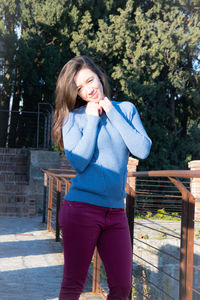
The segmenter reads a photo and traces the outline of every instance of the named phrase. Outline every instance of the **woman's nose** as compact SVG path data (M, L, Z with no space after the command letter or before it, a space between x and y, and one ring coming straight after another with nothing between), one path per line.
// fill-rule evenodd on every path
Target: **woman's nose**
M91 86L87 86L87 92L88 94L92 94L93 92L93 88Z

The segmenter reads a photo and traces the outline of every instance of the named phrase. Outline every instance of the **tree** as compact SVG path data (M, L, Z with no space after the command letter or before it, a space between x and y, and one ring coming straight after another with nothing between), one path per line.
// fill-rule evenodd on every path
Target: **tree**
M1 22L1 36L7 38L6 45L10 51L7 70L10 75L9 80L4 76L3 96L1 101L8 103L11 95L13 95L13 109L19 110L37 110L38 102L44 101L54 105L54 93L57 76L63 65L75 55L89 55L106 70L110 81L112 97L115 100L130 100L136 105L146 129L153 141L152 153L147 160L140 164L142 168L156 169L185 168L188 160L199 158L200 145L198 138L200 127L200 72L199 51L200 43L199 0L187 1L181 0L172 2L168 0L123 1L117 0L102 1L92 0L41 0L10 0L9 5L4 0L1 13L3 18ZM36 133L29 118L26 119L19 115L17 120L12 119L13 136L10 135L9 145L28 146ZM17 26L21 29L21 36L17 38L15 33ZM9 39L13 45L9 46Z
M119 9L117 14L110 14L107 19L99 19L99 28L94 37L90 38L93 27L87 16L87 27L81 26L78 32L73 37L73 46L76 50L76 54L92 54L97 53L97 60L105 62L104 65L112 79L112 87L115 97L129 100L134 102L138 108L146 128L153 141L152 153L142 166L154 169L181 168L186 167L187 160L196 158L197 151L193 151L191 145L192 138L191 134L195 127L198 132L200 110L199 99L199 70L195 69L195 63L198 64L199 56L200 25L199 20L199 14L194 2L187 3L180 1L173 5L168 1L146 1L141 4L127 1L125 9ZM83 28L88 28L84 33ZM87 47L84 45L87 40Z
M1 124L0 139L0 145L1 147L6 145L8 128L8 116L9 118L8 112L10 100L11 96L13 96L14 90L15 64L15 59L17 44L17 36L15 30L17 23L18 14L19 10L19 1L12 0L8 1L2 0L0 4L0 38L2 42L4 50L3 55L4 53L4 60L3 75L1 78L1 82L2 86L1 89L0 110L1 108L0 115Z
M21 30L21 35L18 41L18 47L16 57L16 66L15 91L13 99L13 110L19 110L20 102L24 104L21 108L22 111L37 111L37 102L44 101L54 105L54 95L56 79L60 70L64 63L72 57L74 52L73 45L73 37L76 33L76 28L83 27L82 18L87 17L87 9L93 12L92 25L94 28L98 26L98 19L100 15L103 17L108 13L108 9L112 9L119 1L102 2L100 1L68 1L64 0L60 1L44 0L46 1L30 0L26 0L20 3L19 23ZM34 136L36 136L36 125L33 124L31 118L27 118L26 115L16 115L12 114L11 129L12 134L9 137L9 145L21 147L29 145ZM95 9L91 9L94 5ZM90 33L90 38L93 36Z
M21 110L22 113L17 115L13 114L11 125L12 133L9 138L9 145L19 147L31 145L31 141L36 140L37 131L36 126L37 119L32 115L27 116L23 111L30 111L37 112L38 107L38 103L44 101L50 103L54 103L54 96L56 77L62 64L62 51L68 52L68 37L61 21L63 14L63 9L66 1L33 1L27 0L20 3L20 19L19 19L21 34L18 40L18 47L16 57L16 67L18 76L15 81L15 86L19 93L14 93L13 104L13 110ZM68 53L67 59L71 58ZM42 130L41 125L39 130Z

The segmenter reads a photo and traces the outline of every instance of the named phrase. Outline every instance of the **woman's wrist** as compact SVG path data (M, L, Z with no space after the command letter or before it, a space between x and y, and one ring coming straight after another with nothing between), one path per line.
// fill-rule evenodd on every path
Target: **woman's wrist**
M99 116L99 104L94 102L88 102L86 108L86 114L89 115Z
M113 106L111 100L109 100L106 96L104 99L99 101L99 106L102 107L102 108L106 113L110 111L111 110Z

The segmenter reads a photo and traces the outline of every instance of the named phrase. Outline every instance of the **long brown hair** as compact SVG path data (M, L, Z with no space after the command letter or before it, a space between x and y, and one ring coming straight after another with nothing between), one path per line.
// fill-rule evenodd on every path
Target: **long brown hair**
M100 80L102 84L104 93L105 96L109 97L109 87L108 82L104 73L93 61L86 56L77 56L68 61L63 67L59 75L56 86L56 106L54 116L54 122L52 130L52 134L55 145L62 151L64 151L62 135L62 127L64 119L68 116L69 112L78 107L82 106L86 104L86 102L80 98L77 94L77 89L75 85L74 78L78 71L83 68L87 68L91 69L95 73L96 73Z

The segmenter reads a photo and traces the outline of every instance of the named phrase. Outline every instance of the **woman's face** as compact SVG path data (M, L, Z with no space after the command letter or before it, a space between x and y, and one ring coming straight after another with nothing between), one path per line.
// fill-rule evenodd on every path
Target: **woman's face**
M91 101L98 102L103 99L104 99L104 96L103 87L98 75L88 68L84 68L77 72L77 73L74 78L74 81L77 88L78 95L84 100L88 102L93 102Z

